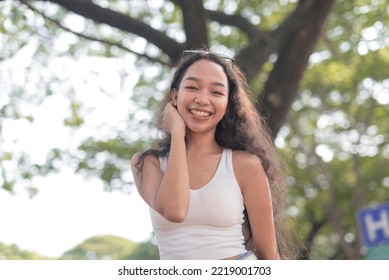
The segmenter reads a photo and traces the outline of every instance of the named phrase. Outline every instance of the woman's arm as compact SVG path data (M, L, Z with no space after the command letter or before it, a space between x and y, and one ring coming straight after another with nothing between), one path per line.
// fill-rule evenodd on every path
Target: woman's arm
M244 203L247 211L253 237L254 245L264 259L279 259L273 216L272 201L270 187L266 175L259 158L246 152L235 151L234 154L234 168L236 176L241 188L244 199Z
M189 178L187 163L185 137L185 125L177 110L169 103L166 107L163 122L165 130L171 134L171 145L169 157L165 174L160 169L159 160L152 156L146 156L141 174L138 173L135 165L139 159L139 154L136 154L131 161L132 171L134 175L136 185L142 198L155 210L171 222L182 222L186 217L189 207L189 195L190 191Z

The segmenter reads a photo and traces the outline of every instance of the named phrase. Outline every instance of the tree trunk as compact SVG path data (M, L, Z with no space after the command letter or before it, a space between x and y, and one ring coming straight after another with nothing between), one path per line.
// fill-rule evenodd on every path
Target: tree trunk
M289 32L280 46L278 58L264 88L257 105L257 110L266 112L269 126L272 133L274 139L285 121L291 105L298 95L298 87L308 63L309 58L313 51L324 23L335 1L335 0L318 1L312 0L301 0L294 14L299 16L295 20L299 27L295 30ZM293 25L293 18L289 18L289 24Z

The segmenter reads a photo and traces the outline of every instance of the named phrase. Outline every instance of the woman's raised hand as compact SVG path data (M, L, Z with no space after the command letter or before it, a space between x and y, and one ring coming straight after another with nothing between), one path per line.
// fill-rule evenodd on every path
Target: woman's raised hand
M172 102L169 102L165 107L162 121L163 125L163 129L167 132L172 135L174 133L182 133L183 136L185 136L186 130L186 126L184 121L177 109L177 108L173 106Z

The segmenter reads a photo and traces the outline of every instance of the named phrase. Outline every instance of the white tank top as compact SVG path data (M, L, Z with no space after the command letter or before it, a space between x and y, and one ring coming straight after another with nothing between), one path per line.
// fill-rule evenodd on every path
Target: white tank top
M234 174L232 160L232 151L229 149L224 149L217 169L212 179L204 186L199 189L190 191L190 204L188 213L186 219L181 223L171 223L150 207L151 219L158 246L161 259L179 259L183 260L188 259L194 260L209 259L222 259L241 254L245 252L244 239L242 231L244 203L240 188ZM167 157L160 158L160 167L162 171L166 171Z

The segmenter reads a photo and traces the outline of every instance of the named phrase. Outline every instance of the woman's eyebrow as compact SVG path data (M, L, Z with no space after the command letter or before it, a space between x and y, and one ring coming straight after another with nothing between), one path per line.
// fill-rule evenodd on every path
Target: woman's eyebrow
M185 81L188 80L194 81L196 82L200 82L202 81L198 78L189 76L189 77L186 78ZM212 85L218 86L226 88L226 85L224 83L220 82L213 82Z

